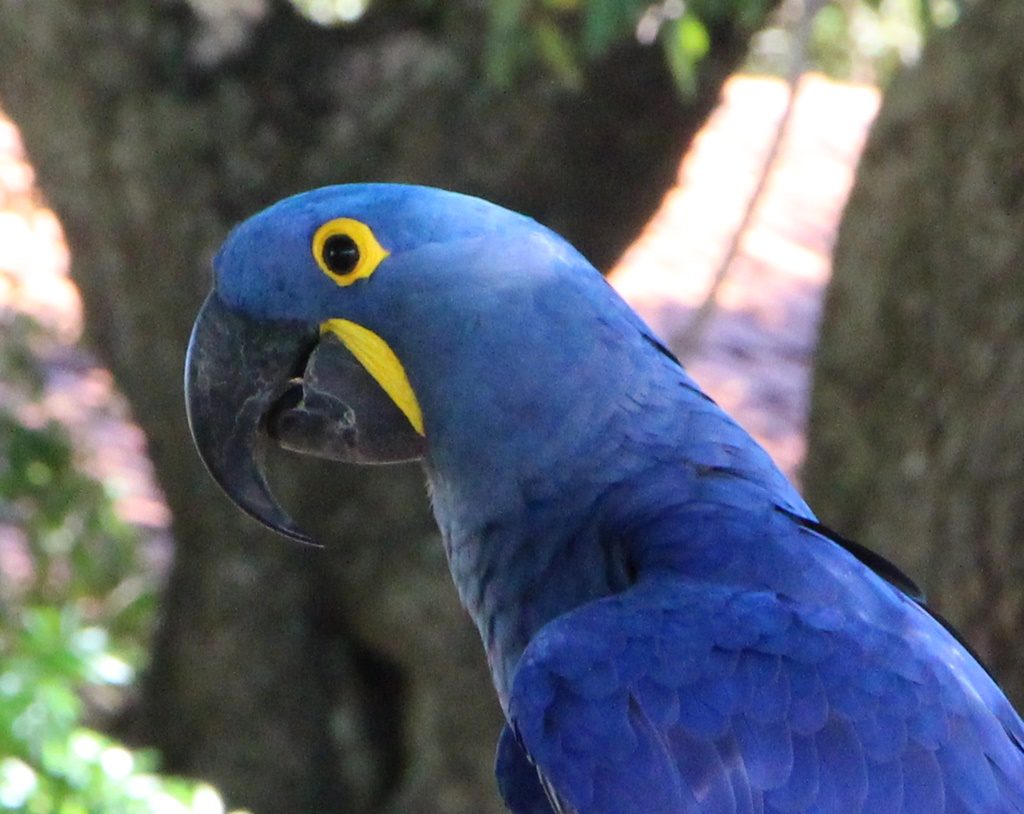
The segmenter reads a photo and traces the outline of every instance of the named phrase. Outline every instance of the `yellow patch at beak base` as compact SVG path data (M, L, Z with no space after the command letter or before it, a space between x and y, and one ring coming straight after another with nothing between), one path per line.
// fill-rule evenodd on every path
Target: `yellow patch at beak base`
M402 364L387 342L374 332L356 323L342 319L329 319L320 325L321 334L332 333L338 338L381 387L407 418L414 429L420 436L425 436L421 408Z

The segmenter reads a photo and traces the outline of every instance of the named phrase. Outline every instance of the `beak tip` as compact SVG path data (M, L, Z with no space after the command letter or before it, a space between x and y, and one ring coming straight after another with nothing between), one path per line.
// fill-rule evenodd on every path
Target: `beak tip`
M289 520L287 525L272 526L271 528L276 532L300 544L322 550L324 546Z

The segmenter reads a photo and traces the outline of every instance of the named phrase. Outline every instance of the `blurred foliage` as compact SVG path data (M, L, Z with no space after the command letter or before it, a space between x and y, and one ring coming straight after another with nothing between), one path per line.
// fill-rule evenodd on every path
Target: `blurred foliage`
M519 72L541 68L568 86L579 87L584 62L602 57L620 41L632 37L646 44L660 44L664 51L667 65L684 96L692 96L696 90L697 65L710 52L713 28L727 20L735 21L739 28L755 32L764 25L771 3L767 0L667 0L653 3L648 0L497 0L488 4L489 34L484 54L486 74L493 84L502 86Z
M916 62L927 36L938 28L948 27L958 19L964 0L835 0L824 5L814 16L809 55L813 65L828 74L840 78L883 84L902 66Z
M0 810L33 814L223 813L221 798L210 786L156 774L157 756L153 751L131 750L85 725L86 719L103 717L120 707L141 660L154 606L154 585L139 559L137 535L117 518L103 485L81 471L65 428L44 418L44 375L36 357L50 342L41 326L25 316L3 312L0 316L0 562L0 666Z
M581 61L600 58L619 41L632 36L644 44L660 43L673 76L684 95L692 95L696 89L697 65L711 50L711 29L729 19L752 33L764 24L770 3L766 0L666 0L654 4L643 0L502 0L491 4L491 34L486 53L489 74L494 82L537 61L568 84L577 84Z
M581 87L584 63L604 56L615 44L631 37L650 44L660 42L665 51L668 66L685 94L693 93L697 64L710 50L712 27L726 20L735 21L752 33L762 27L772 2L768 0L663 0L653 3L648 0L492 0L483 5L487 19L487 34L482 55L484 72L491 87L506 89L523 73L542 70L566 87ZM295 7L312 20L323 25L345 25L358 21L372 4L367 0L291 0ZM409 0L409 8L441 10L445 4L440 0Z
M884 84L897 68L916 60L929 32L955 23L966 0L785 0L780 5L769 0L505 0L491 0L484 5L488 19L488 33L483 52L484 73L492 86L507 89L521 73L541 69L567 87L581 87L584 63L602 56L617 43L630 37L663 47L667 65L684 96L694 93L698 64L710 52L714 28L729 19L752 32L758 31L748 66L753 71L789 75L794 51L807 52L807 66L836 78ZM346 25L359 20L371 5L370 0L291 0L300 11L321 25ZM803 15L810 15L810 43L797 44ZM408 0L419 10L441 5L440 0Z

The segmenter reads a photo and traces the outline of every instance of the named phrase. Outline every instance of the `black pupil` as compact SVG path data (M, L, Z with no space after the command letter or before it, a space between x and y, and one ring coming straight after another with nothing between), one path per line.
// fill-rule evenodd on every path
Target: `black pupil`
M345 274L351 272L359 262L359 250L354 240L347 235L340 234L329 237L324 244L322 254L325 265L333 272L337 274Z

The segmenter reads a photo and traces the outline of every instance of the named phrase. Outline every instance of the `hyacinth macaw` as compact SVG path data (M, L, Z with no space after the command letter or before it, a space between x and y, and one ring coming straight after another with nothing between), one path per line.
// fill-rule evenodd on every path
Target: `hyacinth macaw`
M284 200L237 226L215 259L215 287L201 310L189 346L186 381L190 425L199 450L214 478L244 511L287 536L307 539L270 495L259 460L265 443L348 462L422 461L455 584L481 635L505 719L496 759L499 788L514 814L1007 814L1024 812L1024 724L984 668L925 604L909 579L882 558L826 530L762 448L699 388L668 349L571 245L533 220L480 200L435 189L392 184L327 187Z

